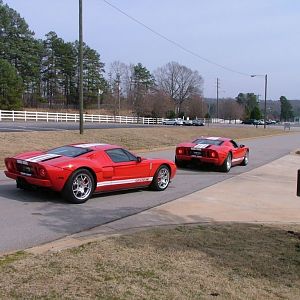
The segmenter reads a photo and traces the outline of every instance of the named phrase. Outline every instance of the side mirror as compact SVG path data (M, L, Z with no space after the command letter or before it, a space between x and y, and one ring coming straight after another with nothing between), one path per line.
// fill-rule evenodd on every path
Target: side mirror
M246 145L240 144L240 148L244 148L245 146Z
M138 156L136 159L136 160L139 164L142 160L142 158Z

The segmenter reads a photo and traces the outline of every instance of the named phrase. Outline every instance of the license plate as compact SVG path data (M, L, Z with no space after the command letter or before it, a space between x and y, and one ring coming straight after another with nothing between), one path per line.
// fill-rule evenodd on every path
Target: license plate
M198 156L196 157L201 156L202 156L202 152L198 151L193 151L192 154L194 156Z

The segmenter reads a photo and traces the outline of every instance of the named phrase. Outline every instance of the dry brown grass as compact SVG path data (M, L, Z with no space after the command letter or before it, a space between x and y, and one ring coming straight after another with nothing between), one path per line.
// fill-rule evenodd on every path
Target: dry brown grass
M203 225L188 227L182 226L171 229L158 229L110 239L54 254L7 258L0 265L0 298L9 299L174 299L300 299L300 254L299 225L279 227L243 224L224 225ZM294 230L289 234L287 230Z
M150 149L174 146L180 142L190 140L201 135L222 136L229 137L237 139L276 134L287 134L279 130L250 127L243 128L201 127L153 127L149 128L108 129L90 130L85 130L83 135L80 135L78 131L34 132L0 133L0 169L4 167L3 158L27 151L47 149L62 145L79 142L101 142L121 145L131 150L146 149Z

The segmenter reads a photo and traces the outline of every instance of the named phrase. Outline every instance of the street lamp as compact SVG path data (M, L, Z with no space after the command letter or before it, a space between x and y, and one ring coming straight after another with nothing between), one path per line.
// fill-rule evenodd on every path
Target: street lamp
M251 77L264 77L265 79L265 91L264 106L264 128L266 128L266 113L267 107L266 103L267 95L267 74L263 75L251 75Z

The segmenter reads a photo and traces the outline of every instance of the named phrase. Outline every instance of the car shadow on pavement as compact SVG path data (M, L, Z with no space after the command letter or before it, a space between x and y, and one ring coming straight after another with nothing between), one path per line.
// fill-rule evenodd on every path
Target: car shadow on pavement
M60 203L79 206L78 204L71 203L65 200L59 192L56 192L49 189L38 188L34 188L26 190L19 189L14 185L8 184L10 185L1 185L0 196L4 198L21 202L39 202L44 203L49 202ZM146 190L150 190L148 187L143 189L133 189L116 191L103 193L96 193L87 201L91 201L98 197L106 197L134 193Z
M20 202L34 202L52 202L61 203L65 202L61 196L60 195L60 194L50 190L35 189L31 190L25 190L19 189L14 185L8 184L6 185L1 185L0 194L0 198L4 198Z

